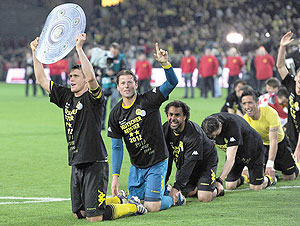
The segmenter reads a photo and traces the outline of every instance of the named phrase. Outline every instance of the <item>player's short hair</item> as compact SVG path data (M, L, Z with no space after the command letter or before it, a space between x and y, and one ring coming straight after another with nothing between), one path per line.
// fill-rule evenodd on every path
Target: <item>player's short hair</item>
M284 97L288 98L289 96L289 94L286 88L284 87L280 87L277 93L277 96L280 98Z
M234 84L234 88L235 88L239 85L238 84L246 85L247 84L246 81L239 79L237 79Z
M252 97L256 103L257 102L259 101L259 97L260 95L257 91L253 90L247 90L249 91L244 91L241 96L241 100L244 96L252 96Z
M76 64L72 66L71 69L72 70L73 70L77 69L82 70L82 68L81 64Z
M242 93L251 91L255 91L254 90L250 85L244 85L243 87L238 90L243 92Z
M281 84L280 80L274 77L269 78L266 82L266 85L268 85L272 87L273 88L280 88Z
M111 43L110 47L112 47L112 48L120 50L120 46L119 43L115 42L114 42L112 43Z
M220 125L220 123L222 123L223 122L219 119L217 115L213 115L206 117L203 121L201 125L201 127L208 137L213 133L219 129Z
M183 115L186 116L185 122L186 121L188 121L190 117L190 108L187 104L183 102L178 100L175 100L169 103L165 106L165 112L167 116L168 114L169 108L173 106L174 107L178 108L181 107L183 112Z
M116 76L116 82L117 86L119 82L119 77L123 75L130 75L132 76L134 81L137 82L137 78L135 74L130 70L123 70L119 72L118 72Z
M82 68L81 64L75 64L72 66L70 71L77 70L75 69L81 70L84 78L85 78L85 76L82 70Z

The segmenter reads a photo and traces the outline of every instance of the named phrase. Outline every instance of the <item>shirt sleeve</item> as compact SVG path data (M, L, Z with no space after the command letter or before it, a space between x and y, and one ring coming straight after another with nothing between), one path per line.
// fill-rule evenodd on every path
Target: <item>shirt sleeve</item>
M283 81L282 79L282 85L283 85L287 88L288 92L292 92L295 87L295 82L291 75L288 73L284 79Z
M278 115L277 111L270 107L268 107L268 111L269 111L267 119L269 122L270 129L271 128L276 127L281 125L279 116Z
M109 116L108 125L108 137L114 138L121 139L123 135L122 132L122 131L118 123L116 118L114 116L114 110L112 111L111 112Z
M50 98L50 102L51 102L55 104L59 107L62 108L64 107L66 102L67 96L71 94L71 90L70 89L56 84L52 81L50 81L50 95L49 93Z
M227 141L227 147L243 145L243 139L242 135L241 126L236 123L237 122L231 121L230 120L230 124L229 131L226 131L226 138L225 138Z

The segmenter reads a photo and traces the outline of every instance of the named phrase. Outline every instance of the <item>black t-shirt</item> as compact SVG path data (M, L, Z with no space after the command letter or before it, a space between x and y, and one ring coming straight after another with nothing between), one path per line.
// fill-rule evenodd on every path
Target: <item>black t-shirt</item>
M107 157L107 153L101 134L101 117L103 110L104 96L100 94L99 98L96 98L88 91L79 97L75 97L69 88L57 85L55 83L51 82L50 102L54 103L59 107L63 109L66 135L68 144L69 160L69 165L77 165L79 164L105 160Z
M245 164L248 164L250 160L255 158L262 150L258 147L261 147L263 142L260 134L255 131L248 123L245 119L240 116L233 114L223 112L215 114L222 123L222 130L220 134L216 137L215 142L217 147L224 151L226 151L228 147L234 146L238 146L238 148L235 160L238 162L241 162Z
M298 137L300 130L300 95L296 94L295 86L296 88L296 83L293 77L289 74L288 73L286 77L285 78L282 82L282 83L287 89L289 93L288 110L288 125L287 134L294 148L298 141Z
M134 102L129 108L124 108L122 105L122 100L113 108L110 114L108 125L108 136L112 138L123 138L125 142L132 164L138 168L147 168L160 162L168 157L168 153L161 124L161 118L159 110L160 106L166 99L161 93L158 87L143 94L137 94L136 100Z
M235 92L234 92L230 94L229 94L226 99L226 101L224 105L221 110L221 112L228 112L228 108L229 108L233 109L236 114L237 109L238 111L239 109L242 113L243 111L241 104L241 101L239 97L237 97Z
M171 173L172 167L172 158L176 165L177 170L176 177L176 181L174 184L174 188L180 190L185 187L191 177L194 177L201 174L201 169L206 170L210 166L215 166L218 162L218 158L217 151L214 144L206 135L199 125L191 121L187 121L184 130L179 134L175 134L170 127L168 121L163 125L163 129L165 134L165 137L169 152L169 164L167 176L165 181L167 182Z

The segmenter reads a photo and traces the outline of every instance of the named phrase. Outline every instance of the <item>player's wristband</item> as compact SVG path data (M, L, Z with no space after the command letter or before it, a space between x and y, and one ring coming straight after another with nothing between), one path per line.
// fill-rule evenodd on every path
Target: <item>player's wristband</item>
M218 182L223 186L224 181L219 177L217 179L216 177L216 182Z
M275 168L274 167L274 161L270 160L268 160L266 166L267 167Z
M170 62L169 61L167 66L163 66L163 65L161 66L165 69L168 69L172 67Z

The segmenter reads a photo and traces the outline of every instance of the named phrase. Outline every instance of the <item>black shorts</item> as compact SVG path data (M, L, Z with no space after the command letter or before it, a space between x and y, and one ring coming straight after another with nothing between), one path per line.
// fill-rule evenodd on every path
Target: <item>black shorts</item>
M104 161L100 162L89 163L72 166L71 183L71 190L72 212L75 213L81 210L85 210L86 217L91 217L103 215L105 211L106 205L106 198L108 182L109 170L108 163Z
M193 176L193 173L189 181L185 187L181 189L183 195L187 195L189 192L194 191L196 187L197 187L199 191L209 191L213 192L215 190L216 184L216 180L217 162L215 165L206 167L205 169L197 169L198 173L197 172L197 176Z
M296 166L291 147L287 138L288 137L284 137L284 139L279 143L278 144L278 148L276 157L274 163L274 167L275 169L280 171L285 175L290 175L297 171ZM267 162L268 158L269 150L269 146L266 146L265 144L266 149L265 154L265 163Z
M234 164L226 179L227 182L231 182L235 181L239 179L243 170L244 166L247 166L249 175L250 184L255 185L261 185L264 181L264 161L265 163L264 149L265 149L262 142L261 143L259 142L256 149L261 151L257 151L257 155L253 158L249 160L249 163L247 163L240 161L236 159Z

